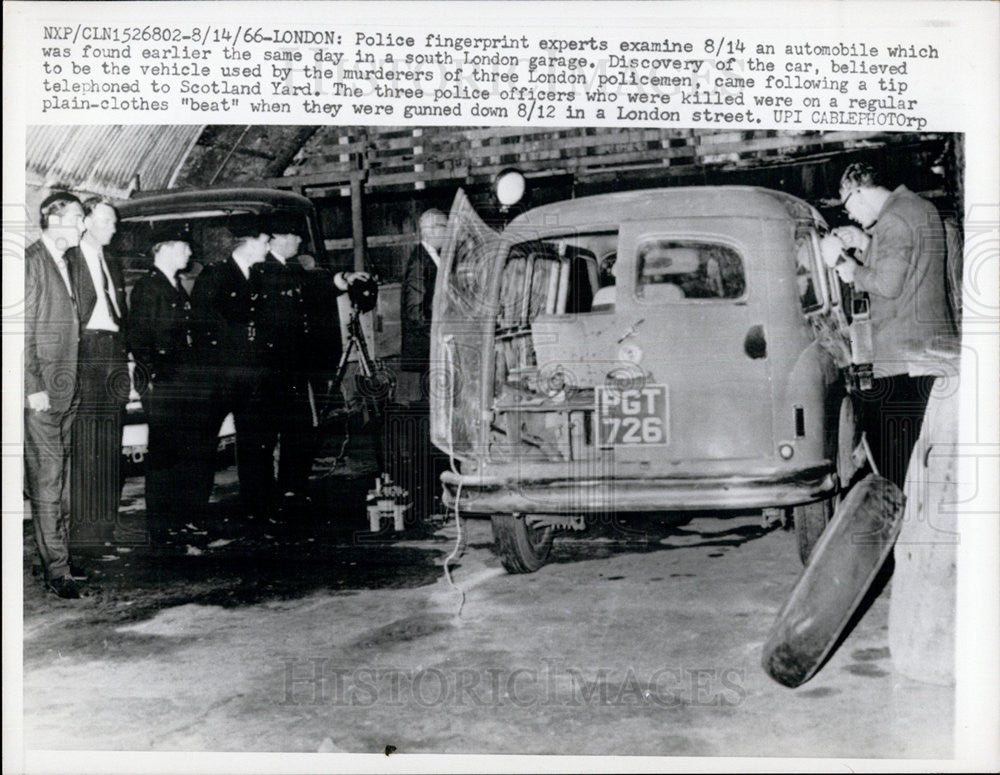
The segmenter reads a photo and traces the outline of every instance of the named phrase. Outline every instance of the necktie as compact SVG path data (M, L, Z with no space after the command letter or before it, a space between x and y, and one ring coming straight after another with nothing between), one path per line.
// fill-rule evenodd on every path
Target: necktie
M110 291L110 283L108 275L108 271L102 253L98 254L101 271L102 286L107 306L112 320L116 326L120 326L121 320L116 300Z
M76 306L76 297L72 279L73 268L65 252L62 256L56 259L56 263L73 305Z

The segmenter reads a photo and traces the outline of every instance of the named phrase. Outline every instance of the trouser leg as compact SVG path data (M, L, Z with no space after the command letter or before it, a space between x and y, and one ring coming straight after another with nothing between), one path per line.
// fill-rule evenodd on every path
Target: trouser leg
M933 376L913 377L904 374L890 377L874 379L872 390L861 392L862 424L881 474L902 489L904 485L910 456L915 445L922 425L924 413L934 381Z
M68 488L65 483L69 472L69 447L72 418L71 413L37 412L26 410L24 451L25 461L26 487L31 504L34 535L44 574L50 580L70 575L68 541L69 519Z
M127 366L119 337L85 335L81 337L78 377L80 403L72 429L72 457L71 498L73 518L72 544L80 547L100 545L111 540L117 521L122 482L121 444L124 408L129 382Z
M244 375L239 378L233 409L237 443L236 448L241 500L246 513L266 517L272 516L274 512L274 467L273 452L276 440L275 421L273 409L261 389L259 380L253 375Z
M306 379L289 380L280 394L278 410L279 418L280 450L278 488L280 493L291 492L301 496L306 493L315 450L316 436Z
M188 483L181 478L182 453L186 424L179 405L176 384L153 384L152 390L142 399L148 420L148 446L145 483L147 518L151 535L158 540L163 540L169 528L176 527L182 517L193 518L190 513L192 501Z

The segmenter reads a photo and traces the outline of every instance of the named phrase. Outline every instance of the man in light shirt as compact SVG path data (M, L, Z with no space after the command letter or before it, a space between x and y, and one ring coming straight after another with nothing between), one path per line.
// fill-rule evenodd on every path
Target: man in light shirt
M74 273L80 334L78 379L80 395L80 406L73 430L71 503L74 516L73 544L85 551L98 551L112 539L117 519L121 487L121 450L123 417L130 386L124 333L125 296L123 271L117 259L105 250L117 230L117 213L109 201L95 196L83 202L85 230L79 246L67 252Z
M79 330L71 272L64 254L79 243L84 213L79 199L68 192L54 192L40 206L41 238L25 250L25 434L24 439L25 489L31 504L33 527L40 568L46 587L61 598L79 598L80 590L72 575L69 552L71 431L79 399L77 392L77 366Z

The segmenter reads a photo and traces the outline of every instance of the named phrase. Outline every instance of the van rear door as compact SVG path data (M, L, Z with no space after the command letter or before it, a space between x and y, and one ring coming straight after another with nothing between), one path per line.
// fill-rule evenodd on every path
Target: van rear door
M649 384L663 386L648 403L659 411L659 401L666 401L666 442L661 460L672 465L681 462L761 461L774 456L772 401L768 348L781 345L768 339L765 246L761 227L755 218L666 218L651 222L627 222L620 228L619 259L627 265L616 268L619 286L615 308L621 344L638 354ZM614 444L618 461L648 457L640 440L631 445L618 436ZM597 423L615 423L611 416L623 410L598 406Z
M431 440L439 448L459 459L483 457L486 450L488 420L485 415L488 358L492 357L495 320L495 264L499 249L499 236L475 212L463 191L458 191L449 216L448 233L437 274L432 317L430 386L431 408Z

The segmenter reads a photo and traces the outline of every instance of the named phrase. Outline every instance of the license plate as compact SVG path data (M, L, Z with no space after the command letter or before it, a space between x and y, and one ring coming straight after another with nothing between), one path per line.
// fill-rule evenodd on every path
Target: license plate
M669 443L668 405L668 389L666 384L652 384L639 387L619 389L605 386L595 388L597 405L595 415L597 426L596 435L600 447L648 445L665 445Z

